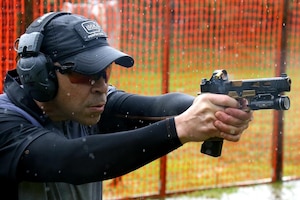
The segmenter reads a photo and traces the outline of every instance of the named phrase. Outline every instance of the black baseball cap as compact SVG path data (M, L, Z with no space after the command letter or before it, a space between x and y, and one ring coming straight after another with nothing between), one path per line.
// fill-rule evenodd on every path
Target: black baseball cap
M83 16L75 14L68 14L59 16L51 20L45 27L43 31L44 36L40 51L50 56L53 62L58 62L63 65L67 63L73 63L74 65L73 70L79 73L88 75L95 74L106 68L109 65L114 62L119 65L126 67L132 67L134 63L134 59L131 56L112 47L108 43L106 34L98 23Z

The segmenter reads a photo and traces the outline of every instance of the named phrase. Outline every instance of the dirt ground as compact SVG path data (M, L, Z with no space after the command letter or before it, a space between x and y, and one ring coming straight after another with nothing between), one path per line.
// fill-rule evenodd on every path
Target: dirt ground
M182 196L178 197L168 198L165 200L223 200L278 200L293 200L300 199L300 180L296 181L287 181L282 183L270 184L266 184L253 186L241 187L234 191L225 189L224 191L220 190L219 189L217 197L211 197L214 196L212 193L207 194L203 194L200 196L195 196L191 197L187 196Z

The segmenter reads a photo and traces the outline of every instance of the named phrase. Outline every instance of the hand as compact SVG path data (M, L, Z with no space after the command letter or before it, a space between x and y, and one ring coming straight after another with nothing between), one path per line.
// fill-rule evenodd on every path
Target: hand
M206 140L212 137L218 137L223 138L230 141L239 141L242 133L248 126L252 118L252 112L244 111L246 107L247 102L245 100L240 103L236 100L226 95L218 94L204 93L196 97L192 105L183 113L175 118L175 123L177 132L179 138L183 144L187 142L197 142Z
M247 106L248 102L244 99L240 102L240 106L237 110L237 108L225 108L224 112L220 111L217 111L215 115L217 119L214 124L217 127L220 132L221 137L225 139L225 140L237 142L240 138L243 131L248 128L250 121L252 121L253 116L253 112L249 110Z

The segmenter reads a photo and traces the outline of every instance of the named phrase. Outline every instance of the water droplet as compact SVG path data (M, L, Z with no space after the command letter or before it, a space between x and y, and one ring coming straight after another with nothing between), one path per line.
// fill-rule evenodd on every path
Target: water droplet
M91 80L90 83L92 86L94 85L96 81L95 80Z
M28 141L29 140L32 140L32 136L27 136Z
M90 153L89 156L91 159L95 159L95 155L92 153Z

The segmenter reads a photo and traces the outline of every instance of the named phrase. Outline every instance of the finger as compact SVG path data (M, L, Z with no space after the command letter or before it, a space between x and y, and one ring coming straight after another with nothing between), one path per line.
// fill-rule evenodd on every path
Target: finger
M220 133L220 134L222 138L228 141L237 142L240 140L241 134L234 135L225 133L223 132Z
M243 121L251 121L253 117L253 111L245 112L244 110L232 108L228 108L224 109L224 112L229 115L234 117L235 118L239 119Z
M237 127L226 124L221 121L216 120L214 123L215 127L221 132L222 132L233 135L237 134L239 131Z
M209 100L214 104L220 106L225 107L240 108L240 103L235 99L227 95L221 94L210 94L209 96Z
M216 119L221 121L226 124L238 127L243 126L246 124L250 124L248 123L252 120L251 115L243 118L244 119L238 118L237 118L226 113L221 111L217 111L215 114Z
M217 111L215 114L216 119L220 120L221 121L226 124L234 125L238 126L243 124L244 122L245 124L245 121L234 117L226 113L221 111Z
M214 103L212 101L212 96L216 96L213 94L206 93L202 95L195 98L194 102L192 106L192 107L196 107L194 110L198 112L197 115L201 114L202 115L205 113L213 113L214 116L214 113L221 110L224 111L225 107ZM223 96L225 95L220 95Z
M241 98L243 99L239 99L239 102L241 106L241 108L245 108L248 107L248 103L249 103L247 99L245 98Z
M221 132L232 135L236 135L241 134L244 130L248 128L248 123L246 123L240 126L234 126L223 123L222 121L216 120L214 123L215 127Z

